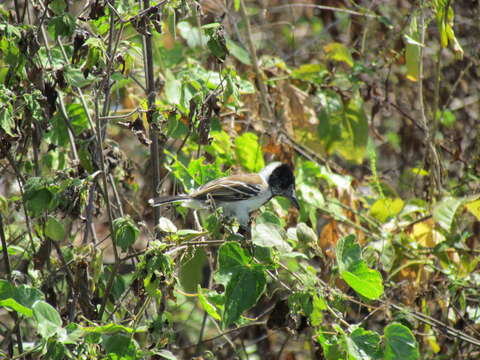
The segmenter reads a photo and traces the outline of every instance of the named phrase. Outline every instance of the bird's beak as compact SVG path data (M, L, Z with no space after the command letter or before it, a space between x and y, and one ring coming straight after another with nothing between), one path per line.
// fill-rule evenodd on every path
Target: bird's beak
M300 205L298 199L296 198L295 191L293 188L289 193L287 197L288 197L295 207L300 210Z

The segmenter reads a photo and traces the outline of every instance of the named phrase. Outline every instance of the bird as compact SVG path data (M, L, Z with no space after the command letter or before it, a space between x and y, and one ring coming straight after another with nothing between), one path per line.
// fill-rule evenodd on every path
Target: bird
M206 183L188 194L182 194L171 196L161 196L149 200L149 204L154 207L170 203L181 202L187 207L195 209L208 208L213 206L223 208L223 214L228 218L235 218L243 229L248 229L250 221L250 214L256 210L275 196L283 196L288 198L298 210L300 206L295 193L295 177L289 165L279 162L272 162L266 166L258 173L237 174L216 179Z

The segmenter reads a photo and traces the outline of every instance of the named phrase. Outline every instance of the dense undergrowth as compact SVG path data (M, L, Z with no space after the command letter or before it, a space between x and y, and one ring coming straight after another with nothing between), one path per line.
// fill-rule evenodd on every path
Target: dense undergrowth
M192 357L218 359L472 359L480 357L479 261L480 221L478 121L479 115L478 7L467 1L351 2L209 0L115 1L16 0L0 5L0 236L2 245L0 292L0 355L11 359L183 359ZM250 237L238 234L238 225L223 218L220 210L196 214L179 205L152 209L146 201L156 195L189 191L214 178L241 171L256 172L271 161L282 161L294 167L300 211L293 209L287 199L275 198L254 214Z

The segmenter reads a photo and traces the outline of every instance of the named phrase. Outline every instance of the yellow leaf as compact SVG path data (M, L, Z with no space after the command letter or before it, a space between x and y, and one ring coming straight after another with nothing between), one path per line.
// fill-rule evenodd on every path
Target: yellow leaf
M413 239L422 246L427 247L433 247L440 241L440 237L438 233L434 229L434 224L433 220L429 220L422 222L418 223L413 226L412 235Z
M333 42L328 44L324 45L324 50L327 54L328 59L338 61L345 62L348 66L352 67L354 64L354 62L349 49L344 45L340 43Z
M465 206L469 212L470 211L480 222L480 199L473 201L465 204Z

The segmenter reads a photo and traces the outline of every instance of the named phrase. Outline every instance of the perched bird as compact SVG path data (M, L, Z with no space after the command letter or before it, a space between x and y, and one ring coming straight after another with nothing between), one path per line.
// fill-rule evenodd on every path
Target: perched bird
M248 228L249 220L249 214L264 204L275 196L284 196L290 199L295 207L299 208L299 204L295 194L295 178L293 173L288 165L278 162L273 162L268 165L257 174L256 173L232 175L211 181L200 187L189 194L182 194L174 196L163 196L155 198L149 200L149 204L155 207L163 204L177 202L183 202L186 207L195 208L207 208L213 205L217 207L222 207L225 216L236 218L243 228Z

